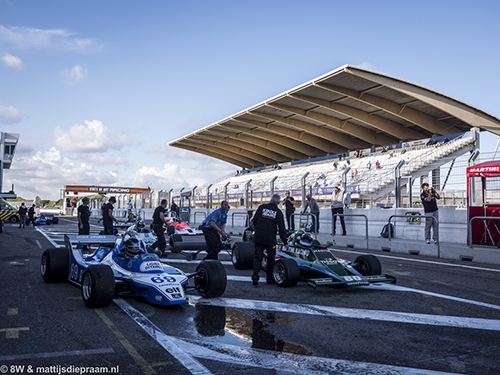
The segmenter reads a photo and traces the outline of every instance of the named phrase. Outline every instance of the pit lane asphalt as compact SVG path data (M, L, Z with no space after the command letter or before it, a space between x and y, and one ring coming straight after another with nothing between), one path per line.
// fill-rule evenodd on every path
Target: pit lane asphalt
M397 276L398 284L345 289L322 288L314 289L301 282L294 288L280 288L262 283L256 288L250 284L251 271L237 271L227 262L228 286L222 298L211 300L199 299L194 292L189 305L165 308L147 304L134 299L120 299L103 309L86 309L81 299L81 290L67 283L45 284L39 275L40 257L44 249L62 243L62 234L77 234L75 217L62 217L58 225L40 227L54 243L33 228L22 229L7 223L0 237L0 338L0 373L6 364L7 373L23 373L9 366L92 366L119 367L119 374L178 374L201 373L225 374L324 373L360 374L429 373L436 371L451 373L480 374L500 373L499 361L500 303L499 267L467 262L448 262L437 259L372 252L382 260L383 272ZM180 254L169 254L165 261L187 272L194 271L197 261L187 262ZM352 260L361 252L350 249L338 249L337 256ZM101 227L94 222L90 231L97 234ZM230 262L229 256L221 252L220 260Z

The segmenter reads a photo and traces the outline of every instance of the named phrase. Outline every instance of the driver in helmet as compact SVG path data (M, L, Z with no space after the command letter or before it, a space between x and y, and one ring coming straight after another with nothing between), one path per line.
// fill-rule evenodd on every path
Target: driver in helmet
M306 232L301 235L298 242L299 242L299 244L303 246L308 247L312 246L314 240L311 234Z
M141 219L140 219L136 222L135 226L135 230L139 233L141 233L144 228L145 228L145 224L143 220Z
M128 256L131 257L135 257L139 255L140 251L140 241L136 238L131 238L127 239L124 244L124 247L122 251Z

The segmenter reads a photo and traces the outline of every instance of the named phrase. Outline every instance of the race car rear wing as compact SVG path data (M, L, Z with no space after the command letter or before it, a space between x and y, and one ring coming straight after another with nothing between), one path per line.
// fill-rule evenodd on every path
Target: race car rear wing
M64 242L66 247L70 249L74 246L78 246L78 242L83 245L88 245L97 244L101 246L107 247L111 247L115 244L117 237L113 235L64 235Z

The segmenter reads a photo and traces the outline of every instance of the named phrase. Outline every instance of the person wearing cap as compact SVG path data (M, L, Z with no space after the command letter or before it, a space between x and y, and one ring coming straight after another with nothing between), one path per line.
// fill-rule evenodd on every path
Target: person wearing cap
M90 234L90 230L89 219L91 214L90 210L88 206L89 202L89 198L85 196L82 200L82 204L78 207L77 213L78 217L78 226L79 230L78 234L81 235L88 235Z
M114 235L113 224L113 222L118 223L118 221L113 215L113 211L114 207L113 204L116 203L116 198L113 196L109 198L108 202L103 208L103 219L104 235Z

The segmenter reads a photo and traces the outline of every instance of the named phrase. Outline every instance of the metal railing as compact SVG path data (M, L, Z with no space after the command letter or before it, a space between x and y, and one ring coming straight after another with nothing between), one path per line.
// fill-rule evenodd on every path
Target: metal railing
M232 224L232 228L234 228L234 216L237 215L242 215L246 216L245 222L245 226L246 228L249 224L249 218L248 213L244 212L233 212L231 216Z
M437 256L439 259L440 257L440 251L439 230L439 222L434 216L428 215L419 215L419 219L424 219L422 218L431 219L436 222L436 234L435 232L436 238L436 243L438 251ZM395 217L404 218L408 219L409 215L391 215L388 220L387 224L390 228L391 223L391 219ZM391 241L393 232L389 229L388 232L388 240Z
M368 226L368 218L366 215L362 214L339 214L335 213L337 214L332 215L331 234L333 237L333 228L334 220L336 220L337 219L333 217L335 216L339 216L339 220L340 220L340 216L345 217L364 217L365 221L365 233L366 245L366 249L369 249L369 245Z
M469 222L468 223L468 242L469 248L473 248L472 239L472 222L477 219L479 220L483 220L484 225L486 230L485 234L489 232L488 228L489 224L487 221L494 220L500 220L500 217L484 216L477 216L472 218L471 218ZM491 241L492 241L493 245L495 244L494 240L491 236L491 233L489 233Z
M193 218L193 224L194 224L198 223L196 222L196 218L197 214L203 214L205 219L207 215L206 212L200 211L196 211L195 213L194 211Z

